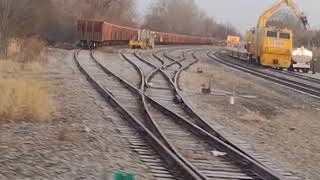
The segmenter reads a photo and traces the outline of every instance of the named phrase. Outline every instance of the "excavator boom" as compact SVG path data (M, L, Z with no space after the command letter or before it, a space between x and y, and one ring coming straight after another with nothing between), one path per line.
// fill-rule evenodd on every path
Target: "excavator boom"
M294 2L293 0L279 0L275 3L260 16L258 23L258 28L265 28L266 26L266 24L269 18L274 14L284 5L285 5L293 12L295 16L299 18L304 28L307 29L309 26L308 20L306 16L302 13Z
M309 24L307 16L305 16L303 12L301 12L297 6L293 1L294 0L285 0L287 5L291 11L295 14L295 16L299 18L304 28L304 29L308 29L309 28Z
M299 10L293 0L278 0L260 16L257 27L247 32L246 39L247 43L246 48L248 52L250 60L261 65L276 68L288 68L292 66L292 58L293 38L293 34L292 30L285 28L284 29L273 27L266 27L266 24L270 17L275 14L278 10L284 6L288 7L294 15L300 19L305 29L307 29L308 25L308 21L306 16Z

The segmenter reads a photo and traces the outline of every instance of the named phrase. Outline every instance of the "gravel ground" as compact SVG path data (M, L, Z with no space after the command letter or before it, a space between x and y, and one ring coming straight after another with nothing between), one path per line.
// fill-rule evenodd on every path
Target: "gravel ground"
M34 76L41 76L52 83L52 92L55 108L48 123L12 123L0 124L0 179L107 179L114 171L131 171L135 173L137 179L150 179L150 173L132 149L126 139L122 137L114 122L122 120L112 107L106 103L102 99L78 70L73 59L73 51L50 49L48 67ZM311 98L291 92L286 89L252 77L223 67L207 60L207 58L202 57L201 62L182 74L181 86L184 90L184 94L200 113L208 117L207 121L213 124L217 123L221 124L225 131L236 131L258 151L265 152L265 156L275 162L280 162L283 166L291 168L307 179L320 179L320 158L319 127L320 103ZM236 105L229 105L229 97L213 95L200 95L201 87L208 79L212 79L214 88L225 91L235 91L237 95L252 95L254 99L244 98L236 98ZM119 60L118 52L125 47L114 48L104 48L96 56L111 58L104 62L116 67L120 64L115 60ZM203 74L196 73L198 66L204 70ZM127 80L135 83L131 77L126 76ZM123 69L129 64L121 64Z
M137 179L150 179L148 170L129 146L127 140L123 138L115 126L114 121L120 121L121 119L117 113L106 103L101 98L78 70L73 59L73 51L69 51L56 49L50 49L49 54L49 63L47 67L43 72L38 74L49 80L52 85L52 95L54 99L55 109L52 114L50 122L41 124L33 123L13 123L0 125L0 179L106 179L111 176L114 171L130 171L135 173Z
M309 74L311 73L307 74L303 74L303 75L311 77L318 79L320 79L320 72L315 74Z
M206 118L207 122L213 125L220 124L225 132L235 132L240 135L242 139L250 143L258 152L262 152L264 156L272 162L278 163L283 167L287 167L295 172L304 179L311 179L316 180L320 179L320 133L319 129L320 125L320 102L310 97L299 94L280 86L231 69L210 61L205 55L205 53L201 53L201 61L182 74L180 83L183 90L184 95L195 109ZM213 81L211 86L215 89L213 93L209 95L200 94L203 83L207 85L209 80ZM236 97L234 106L230 104L230 96L223 95L233 91ZM196 72L199 67L205 71L201 74Z
M117 71L113 73L115 73L130 83L135 87L139 88L141 83L140 82L140 74L135 70L131 64L122 58L119 54L115 54L105 53L101 51L96 51L95 54L96 60L106 67L110 68L108 69L110 70Z

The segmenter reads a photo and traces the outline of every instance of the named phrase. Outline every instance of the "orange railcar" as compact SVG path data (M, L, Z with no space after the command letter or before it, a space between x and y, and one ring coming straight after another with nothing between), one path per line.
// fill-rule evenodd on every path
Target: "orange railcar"
M112 24L103 21L89 20L78 20L77 23L77 33L80 40L80 46L83 47L93 47L106 45L119 44L128 44L129 40L137 36L138 30L139 29L125 27Z
M138 34L139 29L115 25L107 22L94 20L89 20L83 19L77 21L77 32L80 42L80 47L88 47L93 48L99 46L119 44L128 44L130 40L135 38ZM155 32L156 35L155 40L155 44L168 45L178 45L197 44L202 45L209 44L213 44L215 38L207 37L192 36L169 33Z
M201 37L195 36L181 35L177 34L169 33L156 32L156 36L155 41L156 44L161 44L165 45L168 44L177 45L196 44L200 45L213 44L214 40L214 38L208 37Z

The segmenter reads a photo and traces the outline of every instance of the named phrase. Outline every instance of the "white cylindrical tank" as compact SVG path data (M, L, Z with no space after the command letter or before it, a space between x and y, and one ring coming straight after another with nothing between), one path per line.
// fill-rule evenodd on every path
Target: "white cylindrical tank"
M313 52L303 47L299 48L297 48L293 50L292 56L292 60L297 63L308 63L312 60L313 56Z

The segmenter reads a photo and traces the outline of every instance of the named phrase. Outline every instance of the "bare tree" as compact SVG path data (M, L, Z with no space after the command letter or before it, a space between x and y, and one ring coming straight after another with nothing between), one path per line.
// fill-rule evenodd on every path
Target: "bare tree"
M65 41L73 41L75 38L74 30L75 28L76 20L81 18L88 19L94 19L107 21L115 24L129 26L136 26L135 19L136 16L135 11L135 0L51 0L55 10L55 16L58 24L55 28L55 33L54 40Z
M8 39L18 37L28 37L36 35L53 43L57 41L71 41L75 39L74 31L75 31L76 20L82 18L104 20L116 24L130 26L136 26L135 19L135 0L0 0L0 52L5 53Z
M1 0L0 3L0 39L0 54L6 54L7 48L8 35L9 19L10 12L12 4L12 1L10 0Z
M220 24L215 22L213 18L209 17L204 11L199 8L194 0L158 0L153 3L149 9L147 13L143 27L146 28L158 31L166 32L170 32L184 34L206 36L212 36L221 38L225 38L228 34L238 34L235 28L230 25Z
M185 34L192 34L192 28L190 28L195 21L195 19L197 16L197 8L193 0L183 0L185 1L177 0L157 0L151 7L149 12L147 13L145 22L144 27L150 29L155 29L159 31L169 32L173 32Z
M54 15L52 11L51 0L0 0L0 46L0 50L2 54L6 54L7 48L8 39L13 38L21 38L28 37L36 35L39 36L43 36L47 35L50 31L54 31L48 27L55 21L53 19Z

